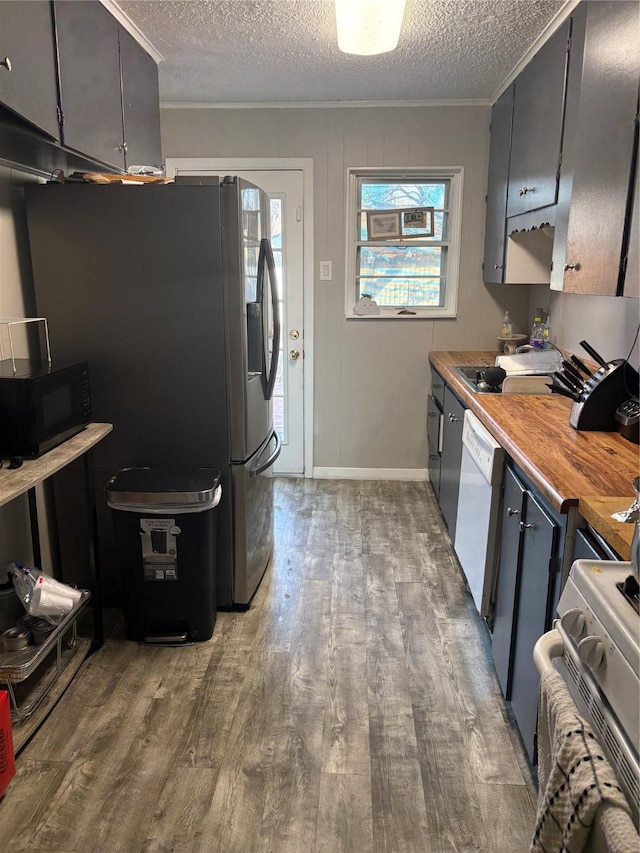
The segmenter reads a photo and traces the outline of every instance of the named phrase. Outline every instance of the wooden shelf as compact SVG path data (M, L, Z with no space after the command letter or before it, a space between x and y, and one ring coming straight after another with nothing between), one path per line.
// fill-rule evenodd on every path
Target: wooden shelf
M113 424L91 423L84 430L37 459L30 460L26 459L21 467L16 469L0 469L0 507L17 498L62 469L76 459L83 455L106 436L113 428Z

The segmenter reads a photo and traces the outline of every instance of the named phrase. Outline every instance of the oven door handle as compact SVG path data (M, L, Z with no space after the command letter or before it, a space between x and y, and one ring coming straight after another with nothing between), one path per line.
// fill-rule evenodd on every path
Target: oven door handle
M534 661L540 674L546 671L556 670L553 664L553 658L562 657L564 653L564 642L558 630L554 628L540 637L535 644L533 652Z

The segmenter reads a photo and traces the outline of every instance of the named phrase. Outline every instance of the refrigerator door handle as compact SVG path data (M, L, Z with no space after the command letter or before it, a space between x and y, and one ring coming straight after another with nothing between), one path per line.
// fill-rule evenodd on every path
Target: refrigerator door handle
M271 245L267 237L261 240L259 263L259 298L262 303L265 297L264 277L265 263L269 276L269 286L272 306L273 324L273 334L272 349L268 377L266 373L266 355L267 349L265 340L263 348L264 356L263 388L265 399L270 400L272 396L276 378L280 344L281 326L278 308L278 296L277 292L275 264ZM266 316L266 310L262 316Z
M257 477L273 465L280 454L282 446L282 440L278 432L274 430L265 446L266 447L275 438L276 445L272 454L263 462L250 469L248 473L250 477Z

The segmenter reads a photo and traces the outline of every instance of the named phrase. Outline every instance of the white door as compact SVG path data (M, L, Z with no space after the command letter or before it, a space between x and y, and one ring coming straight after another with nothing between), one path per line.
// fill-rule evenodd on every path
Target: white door
M238 169L232 161L217 160L205 165L200 161L196 167L188 162L167 160L167 175L202 175L233 174L245 178L263 189L270 197L272 243L279 288L279 297L282 321L282 332L277 376L273 397L274 426L282 437L282 451L274 467L275 472L281 474L301 474L305 472L304 439L304 283L303 171L296 169Z

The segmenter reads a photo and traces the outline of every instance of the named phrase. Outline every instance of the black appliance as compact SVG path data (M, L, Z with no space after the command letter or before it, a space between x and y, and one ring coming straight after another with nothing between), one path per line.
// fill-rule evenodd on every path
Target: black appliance
M35 361L27 359L7 359L0 362L0 454L7 456L14 455L30 458L38 457L79 432L92 420L88 365L86 361L70 364L50 364L46 361Z
M203 183L144 184L137 185L78 183L31 185L25 191L37 310L48 320L51 339L66 359L82 353L91 363L94 420L114 423L113 433L95 448L94 465L98 504L99 551L106 602L122 600L114 544L103 488L116 471L128 467L186 466L214 468L221 471L222 498L218 511L217 591L219 607L248 604L268 564L273 544L273 467L282 442L273 427L271 399L279 349L280 328L274 264L271 251L269 198L261 189L237 177L215 178Z

